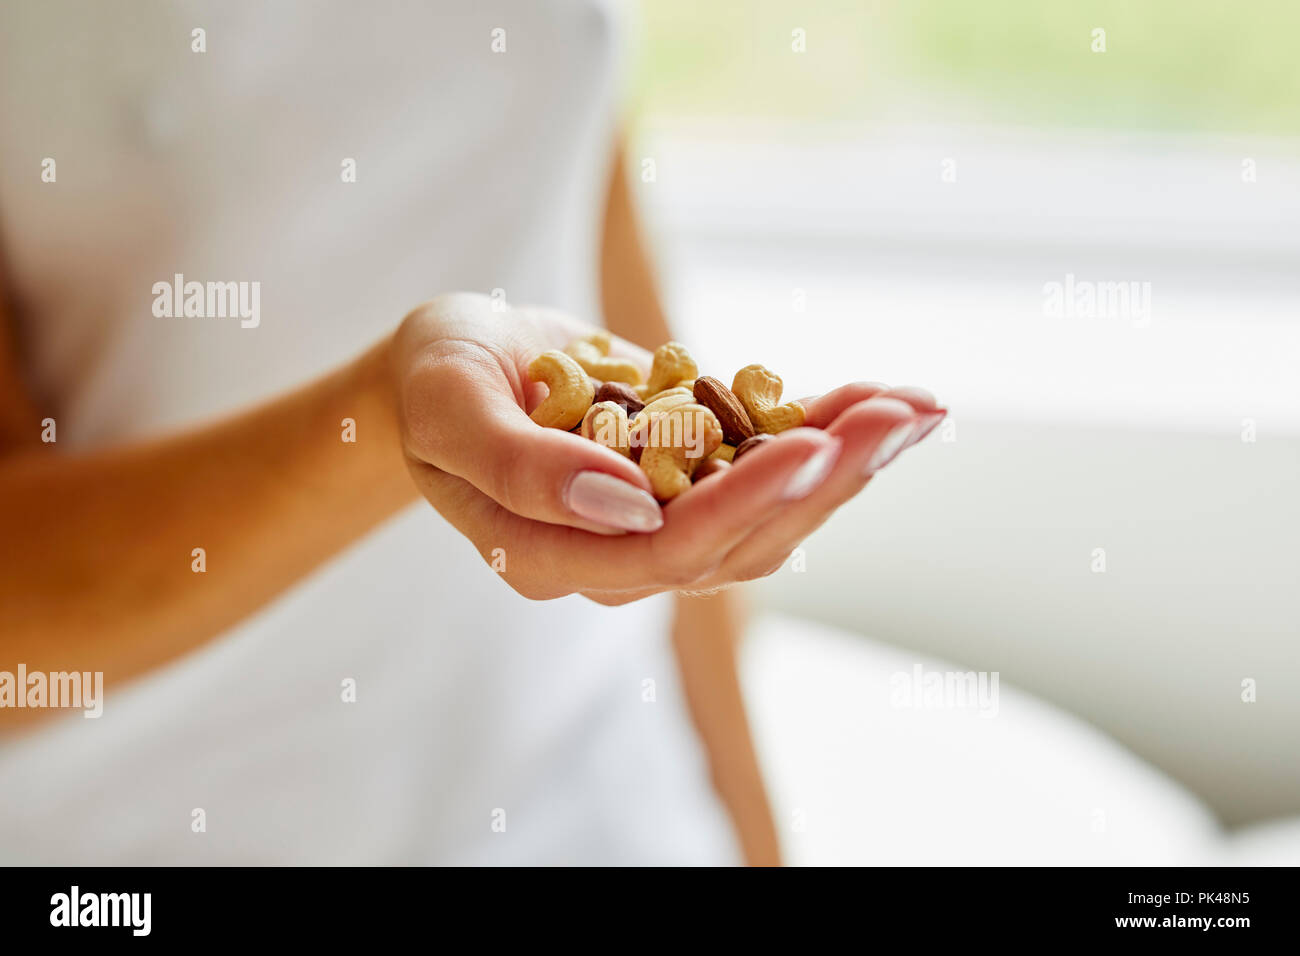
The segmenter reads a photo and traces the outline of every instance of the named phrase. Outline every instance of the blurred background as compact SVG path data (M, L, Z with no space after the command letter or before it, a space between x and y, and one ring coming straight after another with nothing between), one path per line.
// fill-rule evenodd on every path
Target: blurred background
M946 429L902 457L781 571L750 590L759 610L747 656L748 694L791 862L1300 863L1300 509L1300 68L1294 52L1300 5L1284 0L1232 5L1182 0L958 3L933 0L653 0L642 5L630 118L634 165L676 325L706 368L742 355L779 370L792 397L858 378L928 386L953 411ZM899 707L893 690L918 665L925 671L998 673L997 715L962 706ZM1088 299L1122 282L1131 300Z

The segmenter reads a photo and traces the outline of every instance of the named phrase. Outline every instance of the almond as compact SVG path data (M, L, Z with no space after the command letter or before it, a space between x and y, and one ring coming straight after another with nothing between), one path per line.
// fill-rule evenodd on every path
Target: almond
M773 435L766 433L761 433L754 435L737 446L733 458L733 462L738 462L742 455L765 443L774 439Z
M741 402L734 393L716 378L702 376L695 379L693 390L693 394L696 401L713 412L721 425L725 443L736 446L755 435L755 429Z

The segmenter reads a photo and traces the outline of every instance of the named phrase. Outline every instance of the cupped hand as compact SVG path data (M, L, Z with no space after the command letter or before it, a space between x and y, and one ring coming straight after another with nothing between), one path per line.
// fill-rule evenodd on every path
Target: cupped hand
M806 426L789 430L743 456L731 468L709 476L661 508L642 469L624 456L572 433L536 425L527 414L545 395L545 386L530 384L525 368L536 355L594 331L591 327L552 309L512 308L478 294L443 295L417 308L404 321L393 344L404 448L410 472L424 497L489 560L504 554L503 578L529 599L548 599L578 592L604 604L620 604L667 590L708 591L775 572L794 548L901 451L927 435L946 414L924 390L857 382L804 402ZM617 338L610 353L650 367L649 354Z

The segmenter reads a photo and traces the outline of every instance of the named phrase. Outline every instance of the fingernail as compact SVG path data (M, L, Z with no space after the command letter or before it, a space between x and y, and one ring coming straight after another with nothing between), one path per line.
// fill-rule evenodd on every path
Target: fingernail
M870 476L890 463L905 446L915 429L916 423L913 419L896 424L881 441L871 456L865 468L865 475Z
M913 433L907 443L907 447L917 444L927 436L946 416L947 410L939 410L922 414L914 426Z
M628 531L653 532L663 525L662 509L650 494L615 476L595 471L580 471L571 478L565 490L565 504L576 515L599 524Z
M830 473L840 453L842 442L836 437L832 442L812 455L793 473L782 494L782 500L789 501L801 499L811 493Z

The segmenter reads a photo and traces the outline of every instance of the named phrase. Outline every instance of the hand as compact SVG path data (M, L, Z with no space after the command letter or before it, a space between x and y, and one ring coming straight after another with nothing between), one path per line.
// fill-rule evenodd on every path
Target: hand
M591 328L554 310L495 307L485 296L451 293L420 306L406 318L393 343L404 451L411 475L426 499L488 559L498 547L506 554L504 577L517 592L531 599L549 599L579 592L603 604L620 604L667 590L708 591L768 574L780 567L793 549L902 450L924 437L946 414L927 392L859 382L806 401L807 423L750 452L728 471L704 479L661 509L641 468L620 454L571 433L537 426L526 413L544 398L545 386L529 384L525 367L540 352L592 332ZM647 352L618 339L610 352L650 367Z

